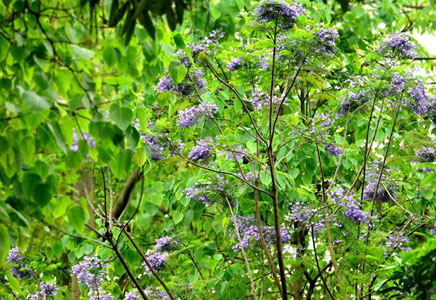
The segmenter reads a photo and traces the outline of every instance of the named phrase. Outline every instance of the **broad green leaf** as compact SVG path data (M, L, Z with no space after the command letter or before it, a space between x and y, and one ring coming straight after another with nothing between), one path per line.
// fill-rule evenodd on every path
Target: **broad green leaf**
M131 110L127 107L122 107L117 104L115 104L110 107L110 115L111 119L120 129L124 131L130 124L133 117L133 114Z
M73 228L73 229L79 233L83 233L85 226L85 220L84 213L83 209L79 206L76 205L67 211L67 218L68 216L69 223Z
M6 226L2 224L0 224L0 262L2 262L3 263L6 259L10 247L10 243L9 238L8 231Z

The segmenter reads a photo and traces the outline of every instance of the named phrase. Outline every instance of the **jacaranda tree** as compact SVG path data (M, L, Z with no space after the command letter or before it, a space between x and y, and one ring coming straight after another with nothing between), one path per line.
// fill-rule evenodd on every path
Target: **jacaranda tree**
M156 10L151 31L149 11L157 8L147 1L88 4L92 18L86 21L85 6L55 1L49 4L28 0L3 3L0 59L2 63L0 127L0 220L0 283L0 294L3 299L127 299L430 299L435 293L435 215L436 149L434 131L436 120L436 97L432 96L431 81L420 68L431 60L408 32L394 25L372 32L353 32L353 20L360 14L353 5L340 22L324 11L332 3L286 2L281 0L192 2L175 1L191 18L187 27L177 26L174 20L161 21L162 10ZM127 19L139 20L144 10L148 18L141 28ZM123 19L126 25L107 28L111 18ZM130 9L128 15L114 12L126 5ZM399 6L384 3L392 9Z

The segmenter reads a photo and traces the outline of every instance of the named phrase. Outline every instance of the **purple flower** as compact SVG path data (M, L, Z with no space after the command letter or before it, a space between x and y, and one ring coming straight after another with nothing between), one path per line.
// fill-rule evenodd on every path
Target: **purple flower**
M36 293L32 295L27 299L30 300L43 300L42 296L40 292L36 292Z
M112 300L115 298L110 294L109 294L105 291L101 289L97 289L99 290L93 290L88 293L89 297L90 295L90 300Z
M257 21L266 23L275 20L282 29L288 29L292 28L298 16L302 15L304 13L304 9L297 5L291 5L283 2L279 2L272 0L263 0L256 8L255 16Z
M314 210L307 207L303 202L297 201L289 206L290 210L290 212L289 216L292 221L302 223L308 220L314 212Z
M180 128L187 128L196 125L202 124L207 117L213 117L213 114L217 112L218 108L214 103L204 102L199 105L188 108L179 112L179 119L177 122Z
M248 217L238 216L236 220L237 226L241 237L241 241L234 245L232 248L235 251L239 250L241 247L245 248L252 247L260 247L260 236L259 231L254 219L252 217ZM266 244L270 244L275 243L276 239L276 235L274 227L270 226L262 226L262 232L264 236ZM281 241L284 243L289 241L291 237L289 233L283 226L280 230ZM231 232L230 235L232 237L237 237L236 233ZM236 231L236 227L234 230Z
M156 244L153 248L156 250L161 251L168 251L172 249L174 247L178 245L177 241L176 241L171 237L167 236L163 236L165 237L162 237L157 240L156 239Z
M366 179L366 184L363 196L363 199L368 199L372 200L374 198L384 203L390 200L390 197L395 197L394 191L392 187L385 189L384 184L384 180L385 176L383 173L381 178L380 183L377 190L376 189L380 172L379 162L375 161L368 164L368 169ZM383 172L388 172L385 168Z
M238 58L235 59L229 62L226 67L227 67L228 71L234 71L238 70L242 68L242 59L238 57Z
M398 250L403 251L407 252L411 250L411 248L404 245L408 243L409 243L409 238L402 233L400 232L394 231L394 232L386 237L386 246L391 249L386 249L385 254L388 254L391 250L400 249Z
M268 57L266 56L261 56L258 63L257 61L256 64L258 66L259 66L261 71L263 71L268 70L270 66L268 62Z
M229 199L233 199L233 197L229 192L231 189L230 182L220 175L216 175L216 178L208 178L208 180L196 182L194 187L190 187L184 190L183 194L188 198L201 201L206 206L211 205L214 199L227 197Z
M321 28L314 31L314 34L318 39L317 47L319 51L324 52L329 55L334 54L336 50L335 47L335 40L339 37L338 32L334 29Z
M80 138L75 128L73 128L73 143L71 147L70 146L70 150L77 152L79 149L79 142ZM91 137L93 136L89 135L82 131L81 133L83 138L88 144L89 146L94 148L96 145L95 140Z
M91 291L98 290L103 281L103 276L107 273L103 269L108 265L104 264L96 255L93 257L84 256L83 261L72 267L72 274L76 276L77 280L82 283L85 283Z
M333 203L345 208L345 211L343 212L343 216L353 221L358 223L362 222L368 225L370 224L371 216L367 213L361 210L361 206L352 195L346 195L343 189L337 189L330 192L329 195Z
M418 156L425 162L434 162L436 158L436 148L430 147L423 147L423 148L416 150L415 153Z
M343 100L340 106L340 109L342 113L346 113L347 111L352 112L354 111L364 104L369 101L369 97L368 96L365 92L361 91L362 92L353 93L355 92L350 92L347 97L346 100Z
M149 146L151 154L151 159L154 160L160 160L164 158L163 154L165 150L165 144L157 137L156 136L144 135L142 138L144 139L145 143Z
M158 290L159 289L153 288L147 288L144 292L146 296L152 299L158 299L165 300L170 299L169 295L166 292Z
M185 51L183 50L178 50L175 54L178 56L181 63L181 64L187 68L191 67L192 63L188 56L187 56Z
M161 269L165 265L168 254L167 252L162 252L157 250L153 251L149 249L146 253L146 256L147 260L155 271L157 271ZM145 262L142 264L145 269L147 275L150 276L152 275L151 271L148 267L146 263Z
M416 52L417 46L411 42L410 38L403 34L390 34L381 44L380 49L379 47L378 52L386 56L394 57L399 58L413 58L417 56Z
M326 151L328 155L333 156L340 156L342 152L342 151L341 147L339 147L334 143L333 142L327 145L326 146Z
M175 90L175 85L173 84L173 80L171 76L165 76L161 78L155 89L155 91L167 92L170 91Z
M416 114L421 115L425 117L429 117L436 124L436 98L431 98L426 94L424 85L422 83L418 83L415 87L408 89L408 92L411 97L413 101L410 105Z
M214 147L210 145L210 139L201 139L197 141L197 145L192 148L190 153L189 154L189 159L196 162L199 161L206 161L212 154Z
M140 299L138 293L137 289L132 291L126 294L124 300L138 300Z
M7 257L7 261L10 263L18 264L23 260L23 256L20 253L20 251L18 247L16 247L11 249L10 249Z
M58 288L54 285L42 281L40 285L41 293L45 298L52 297L52 298L56 297L58 290Z

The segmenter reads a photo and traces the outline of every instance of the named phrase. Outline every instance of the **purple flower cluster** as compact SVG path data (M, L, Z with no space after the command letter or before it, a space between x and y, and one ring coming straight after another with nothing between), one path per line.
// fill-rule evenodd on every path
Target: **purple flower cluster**
M335 46L336 46L335 42L339 37L337 30L333 29L321 28L314 31L314 35L318 38L317 48L319 51L329 55L334 54L336 51Z
M151 299L158 299L165 300L170 299L169 295L167 293L156 288L146 288L148 289L144 290L145 295Z
M165 265L168 254L167 252L162 252L158 250L154 250L149 249L146 253L146 257L148 261L151 265L153 269L153 270L157 271L161 269ZM142 264L145 269L147 275L151 277L152 273L145 262Z
M242 159L246 154L247 156L247 152L246 150L242 148L240 144L238 144L233 147L227 150L221 151L220 154L224 154L226 155L226 159L230 160L234 160L236 157L236 160Z
M257 61L256 64L259 68L260 66L260 70L263 71L268 70L270 66L269 62L268 61L268 57L266 56L261 56L259 59L258 63Z
M23 256L22 256L18 247L16 247L11 249L10 249L8 253L7 260L9 263L20 264L20 263L23 259Z
M211 145L211 141L210 138L206 138L208 139L202 139L198 140L196 146L194 146L191 150L189 154L189 159L195 162L201 161L205 162L208 158L212 156L212 152L215 148Z
M187 128L196 125L202 124L207 117L211 117L219 110L215 104L208 102L203 102L197 106L194 106L186 109L179 112L179 119L177 122L180 128Z
M405 244L409 243L409 238L406 236L404 236L404 233L396 231L386 237L386 246L390 249L386 249L386 254L390 252L390 250L400 249L400 251L404 251L407 252L411 250L411 248L406 246Z
M258 247L260 244L260 236L259 231L254 219L252 217L248 217L238 216L236 221L241 238L241 243L239 242L231 248L235 251L240 250L242 246L244 248L253 247ZM262 226L262 232L264 236L266 244L273 244L276 240L276 235L274 227L270 226ZM283 243L288 242L291 238L289 232L283 226L280 230L281 239ZM236 237L237 235L231 232L230 235L232 237Z
M179 243L172 238L168 236L164 236L156 240L156 245L151 249L147 250L146 255L148 262L152 265L153 270L157 271L161 269L161 268L165 266L169 251L173 250ZM145 269L147 275L151 277L152 273L145 262L142 264Z
M422 148L415 151L415 154L421 158L424 162L434 162L436 159L436 148L432 147L422 147Z
M370 223L371 216L367 213L361 210L361 205L356 201L352 195L345 195L345 191L342 188L331 191L329 196L330 196L332 203L336 204L345 208L345 211L343 212L343 216L353 221L358 223L362 222L369 225Z
M202 77L204 72L200 69L199 70L195 70L185 76L184 80L176 86L173 82L172 76L167 75L161 78L154 91L167 92L172 91L176 91L176 95L184 97L190 96L196 92L200 93L204 91L206 85L205 81Z
M58 288L54 285L42 281L40 284L40 291L35 292L33 295L29 296L28 297L29 300L46 300L53 299L57 296L58 290Z
M235 59L229 62L226 67L228 70L229 71L235 71L241 69L243 65L242 63L243 63L242 59L238 57L238 58Z
M138 300L140 299L139 294L137 290L134 290L126 294L124 299L122 300Z
M304 13L304 9L297 5L291 5L284 2L280 2L273 0L264 0L256 7L255 17L257 21L266 23L272 21L278 22L279 27L284 29L288 29L292 28L296 21L297 17Z
M409 89L408 88L408 92L413 101L410 105L417 115L421 115L425 117L429 117L436 124L436 97L431 98L426 94L424 85L422 83L418 83L417 85Z
M171 76L168 75L161 78L155 89L155 91L165 92L172 91L176 89L175 85L173 84L173 80Z
M178 242L174 240L174 238L169 236L166 236L162 237L157 240L156 239L156 244L154 247L155 250L163 251L167 251L171 250L176 246L178 245Z
M92 257L84 256L83 261L72 267L71 271L73 275L75 275L78 281L85 284L90 289L90 293L98 290L103 281L103 278L106 273L104 269L108 265L104 263L103 264L102 260L96 255Z
M208 36L204 38L201 42L188 45L189 48L191 48L192 56L195 60L197 56L200 52L204 52L208 53L207 49L210 45L214 44L218 44L220 40L224 37L224 32L217 30L212 30L214 31L210 32Z
M56 286L49 283L47 283L43 281L42 283L41 281L40 287L42 296L46 299L50 297L54 298L57 295L58 289Z
M167 147L163 147L166 146L158 137L149 135L144 135L143 138L145 142L148 146L150 149L151 155L151 159L154 160L160 160L164 158L163 154L166 148Z
M79 151L79 144L80 138L75 128L73 128L73 143L69 150L71 150L76 152ZM89 146L94 148L97 145L92 137L92 136L87 134L82 131L82 136L85 141L87 141L87 142Z
M91 291L87 294L90 296L90 300L114 300L114 298L112 295L101 289L99 289L97 290Z
M381 44L380 49L379 47L378 52L386 56L398 58L413 58L417 56L417 54L415 51L418 47L410 41L412 40L407 36L403 34L390 34Z
M395 96L403 92L407 84L408 80L407 78L397 73L394 73L391 78L390 87L386 92L385 95L388 96Z
M205 181L200 181L196 182L194 187L187 188L182 193L188 198L201 201L206 206L211 205L214 200L226 197L229 199L233 199L233 198L229 191L231 189L230 182L221 175L216 175L216 178L210 178Z
M361 91L362 92L353 93L355 92L350 92L346 98L342 102L340 106L340 109L342 113L346 113L347 111L352 112L370 100L368 96L365 92Z
M190 68L192 66L192 62L191 61L184 50L178 50L175 54L179 59L182 65L186 67L186 68Z
M8 251L7 261L10 263L15 265L11 267L11 274L18 279L22 280L21 279L29 277L33 275L28 265L23 262L24 257L21 254L18 247L13 248Z
M367 199L372 200L375 193L375 198L383 203L389 201L391 195L394 198L395 194L393 190L392 187L387 188L387 190L383 187L385 175L383 173L381 179L379 186L376 192L376 188L380 172L379 162L375 161L368 164L368 169L366 177L366 184L363 196L363 199ZM385 168L383 172L388 172Z
M342 154L342 150L341 147L338 146L333 142L329 144L327 144L325 148L328 155L333 156L340 156Z
M298 201L290 205L290 212L289 216L292 221L302 223L308 220L309 220L312 215L316 210L310 208L306 206L303 202Z
M264 91L258 89L254 89L252 93L252 98L250 99L249 100L253 106L255 110L259 110L263 108L264 107L269 106L269 103L270 97L268 93ZM279 98L273 96L273 103L275 104L280 102Z

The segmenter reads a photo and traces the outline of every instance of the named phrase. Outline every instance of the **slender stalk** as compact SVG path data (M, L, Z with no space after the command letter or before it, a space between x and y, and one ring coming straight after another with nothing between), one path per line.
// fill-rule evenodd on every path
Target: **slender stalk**
M230 211L231 213L233 224L235 228L241 251L243 257L247 268L248 276L249 277L252 290L253 298L256 300L257 298L256 294L256 290L251 271L248 259L244 248L242 244L242 240L236 218L233 212L232 206L231 205L227 197L225 197L227 203Z
M159 282L165 290L170 298L172 299L170 300L176 300L176 298L174 297L169 289L165 283L160 277L149 262L146 257L142 250L139 247L132 237L125 229L125 227L121 227L123 232L127 237L140 255L153 275Z
M144 300L148 300L147 296L146 296L144 291L141 287L135 276L132 273L124 258L121 253L117 247L113 242L112 239L108 239L112 246L112 249L116 254L122 264L128 275L133 282L134 284L141 296Z

